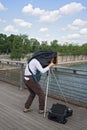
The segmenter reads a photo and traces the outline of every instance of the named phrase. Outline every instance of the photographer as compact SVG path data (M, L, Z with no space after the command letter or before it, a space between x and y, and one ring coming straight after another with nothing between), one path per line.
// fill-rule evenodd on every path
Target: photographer
M39 72L43 73L47 72L50 68L51 67L55 64L52 62L47 66L43 68L39 61L35 58L32 59L31 59L29 63L26 65L24 77L24 82L28 89L30 93L28 98L25 104L24 110L22 111L27 112L31 111L31 108L30 108L34 99L36 95L38 95L39 103L39 111L40 115L42 113L44 113L45 97L45 96L44 92L42 88L38 82L39 81L36 81L37 76L36 78L35 76L37 73L38 70Z

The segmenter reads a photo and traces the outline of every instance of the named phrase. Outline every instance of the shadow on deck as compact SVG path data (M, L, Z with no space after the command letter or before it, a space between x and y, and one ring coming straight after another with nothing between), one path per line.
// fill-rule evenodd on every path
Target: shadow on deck
M38 114L38 101L37 96L35 99L32 105L33 111L28 113L23 113L23 110L24 104L27 98L28 94L28 93L27 89L21 90L19 90L19 88L9 84L0 81L0 130L87 130L87 109L80 107L75 106L70 104L68 104L73 110L73 116L72 116L68 118L68 122L66 124L62 124L54 122L48 119L46 115L46 118L44 118L42 114ZM61 103L60 101L52 99L53 98L48 98L48 102L47 107L49 108L51 107L53 103Z

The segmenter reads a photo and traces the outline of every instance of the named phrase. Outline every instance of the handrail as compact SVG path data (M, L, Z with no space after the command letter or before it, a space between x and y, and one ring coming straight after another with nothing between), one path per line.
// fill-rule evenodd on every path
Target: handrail
M87 72L87 70L85 69L78 69L70 67L66 67L57 65L52 67L55 68L56 68L68 70L72 70L73 71L74 70L83 72Z
M87 108L87 70L73 68L69 66L70 67L60 66L59 64L53 67L52 66L53 73L54 71L55 77L51 72L51 77L49 91L49 95L54 96L52 97L57 97L62 99L62 96L60 90L61 87L62 91L69 102L70 99L73 103L74 99L76 102L76 104L78 104L77 102L82 103L80 104L84 103ZM0 60L0 80L14 84L15 86L19 86L21 90L22 89L25 87L23 80L24 70L24 69L27 62L18 61L4 60ZM46 90L46 74L43 74L41 78L41 79L40 83L42 87ZM56 81L55 79L56 76ZM57 80L57 84L56 82ZM3 69L4 68L6 69Z
M74 70L78 71L87 72L87 70L81 69L74 69L76 68L61 66L63 65L70 64L74 63L72 64L81 63L87 63L87 60L83 60L85 61L75 61L65 62L59 63L56 65L52 67L56 68L60 68L68 70ZM26 65L27 62L25 61L17 61L5 59L0 59L0 63L4 63L9 64L10 63L21 64Z

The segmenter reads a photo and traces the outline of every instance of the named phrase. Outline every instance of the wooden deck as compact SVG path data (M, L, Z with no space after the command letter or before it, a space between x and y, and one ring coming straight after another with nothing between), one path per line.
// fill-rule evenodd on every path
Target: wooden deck
M68 118L68 122L66 124L62 124L54 122L48 119L47 116L44 119L43 115L38 113L38 98L36 97L32 105L33 111L28 113L23 113L23 110L24 104L27 98L28 94L28 93L27 89L23 90L19 90L18 87L8 84L4 82L0 81L0 130L87 130L87 109L79 107L69 104L68 104L73 110L74 111L73 116L72 116ZM57 103L58 101L60 104L60 101L49 98L48 99L48 108L50 108L51 107L53 103Z

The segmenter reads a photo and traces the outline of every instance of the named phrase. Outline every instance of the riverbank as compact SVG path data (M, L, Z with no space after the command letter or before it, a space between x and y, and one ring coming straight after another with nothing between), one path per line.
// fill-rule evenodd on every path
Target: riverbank
M63 66L67 66L74 65L87 63L87 60L81 60L77 61L72 61L62 62L58 62L58 65Z
M64 65L67 61L67 63L70 62L77 62L82 61L80 62L84 61L83 62L87 61L87 55L76 55L62 56L58 55L58 63L61 64L59 63L64 63ZM10 57L10 55L0 55L0 59L5 60L11 60ZM25 62L29 59L29 56L30 58L32 54L31 54L29 55L28 55L21 59L20 61ZM14 61L14 60L13 59L13 61Z
M86 55L82 55L78 56L70 55L72 56L58 56L58 63L64 63L65 65L66 61L68 64L69 62L71 63L78 62L76 63L81 62L86 62L87 60L87 56Z

